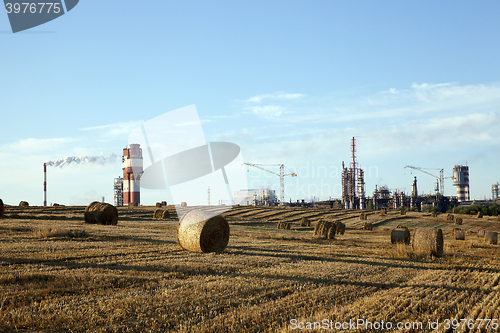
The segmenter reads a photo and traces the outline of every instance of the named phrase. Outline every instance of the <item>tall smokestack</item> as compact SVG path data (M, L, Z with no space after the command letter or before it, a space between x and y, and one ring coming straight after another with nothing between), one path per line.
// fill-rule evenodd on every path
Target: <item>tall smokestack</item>
M47 206L47 196L46 179L46 163L44 163L43 166L43 180L44 178L43 185L43 206Z

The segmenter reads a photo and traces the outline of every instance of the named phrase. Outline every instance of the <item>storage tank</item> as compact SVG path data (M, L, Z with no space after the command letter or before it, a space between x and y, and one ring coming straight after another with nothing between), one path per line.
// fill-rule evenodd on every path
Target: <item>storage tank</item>
M454 176L453 186L456 186L458 202L466 201L470 201L469 188L469 167L465 166L455 165L453 169L453 178Z

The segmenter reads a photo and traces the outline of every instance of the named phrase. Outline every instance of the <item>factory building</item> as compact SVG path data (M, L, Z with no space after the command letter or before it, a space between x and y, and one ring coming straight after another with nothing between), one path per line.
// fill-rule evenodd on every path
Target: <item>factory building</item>
M247 189L234 192L234 198L235 202L240 202L240 205L273 206L278 205L278 199L275 190L267 189Z

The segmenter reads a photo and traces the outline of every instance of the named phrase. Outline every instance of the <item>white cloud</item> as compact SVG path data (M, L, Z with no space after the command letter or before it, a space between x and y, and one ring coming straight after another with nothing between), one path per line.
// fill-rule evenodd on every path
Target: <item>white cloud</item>
M246 100L245 101L245 102L250 103L260 103L264 100L276 100L280 101L295 100L301 98L305 96L304 94L297 93L293 94L282 92L277 92L270 94L266 94L254 96Z
M40 153L53 150L58 149L68 144L78 141L77 139L71 138L59 138L45 139L29 138L25 138L27 139L22 139L15 143L6 145L5 150L14 152L19 153Z
M128 136L132 131L132 130L141 125L144 121L130 121L128 122L121 122L113 124L97 126L92 127L88 127L80 129L82 131L97 131L109 136L115 137L120 136Z
M284 107L275 105L267 105L263 106L256 106L246 107L245 109L249 110L254 114L267 119L275 119L280 117L285 111Z

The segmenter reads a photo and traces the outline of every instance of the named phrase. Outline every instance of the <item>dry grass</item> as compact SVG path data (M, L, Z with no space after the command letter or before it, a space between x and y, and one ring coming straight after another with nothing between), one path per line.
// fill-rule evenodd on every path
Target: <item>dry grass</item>
M231 227L231 238L225 251L219 254L194 253L181 250L176 243L177 220L154 220L152 216L156 207L139 207L132 209L120 208L120 224L114 227L83 223L83 207L65 207L63 211L39 207L22 208L8 207L0 228L0 332L289 332L290 320L319 321L325 318L340 321L359 318L375 321L414 321L443 320L447 318L498 318L500 267L497 245L487 245L481 238L471 237L457 242L451 234L453 225L412 212L399 219L391 220L377 214L369 220L377 227L370 233L360 230L364 222L359 220L359 213L339 210L260 208L238 207L224 214ZM390 232L397 225L408 226L412 234L415 226L425 225L444 228L444 253L442 258L417 255L408 245L390 243ZM297 224L305 214L315 223L322 215L341 220L348 227L345 235L334 240L313 238L313 230L276 230L275 223L253 218L257 213ZM498 223L474 219L464 219L462 230L496 230ZM84 231L88 237L71 237L69 232ZM67 219L50 219L65 213ZM176 210L169 205L168 209L173 217Z
M33 230L33 236L37 238L45 238L57 237L80 238L84 238L90 236L83 230L74 230L55 227L57 228L38 228Z

